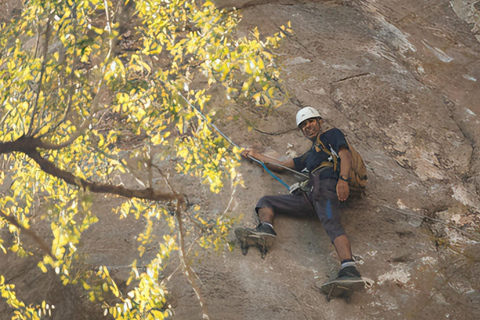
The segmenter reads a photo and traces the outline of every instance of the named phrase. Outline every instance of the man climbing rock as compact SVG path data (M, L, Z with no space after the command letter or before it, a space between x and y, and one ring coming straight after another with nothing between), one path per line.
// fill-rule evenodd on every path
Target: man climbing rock
M304 216L317 215L335 247L341 263L341 268L334 280L360 280L361 276L356 267L352 256L350 243L340 220L340 214L339 201L346 201L349 196L349 174L351 166L351 155L345 136L341 130L335 128L323 131L323 120L318 111L311 107L305 107L298 112L296 116L297 125L304 135L313 142L311 149L301 156L283 161L270 158L250 148L243 151L242 155L247 158L253 158L265 163L269 169L279 172L284 171L286 167L300 172L306 169L309 174L309 180L307 184L292 194L285 195L265 196L260 199L255 207L260 223L255 229L243 228L238 228L235 232L246 252L249 245L257 245L262 251L262 256L273 243L276 237L276 233L273 226L274 218L277 214L285 214L293 216Z

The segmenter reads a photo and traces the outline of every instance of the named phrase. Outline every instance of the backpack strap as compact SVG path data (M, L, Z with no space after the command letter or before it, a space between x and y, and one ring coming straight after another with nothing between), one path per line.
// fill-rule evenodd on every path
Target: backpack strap
M318 135L316 140L314 143L315 150L318 152L321 151L325 152L329 157L329 161L325 161L321 163L318 167L313 170L312 169L312 174L318 170L325 167L333 167L335 171L339 171L338 161L339 157L338 155L333 149L330 144L330 149L327 148L320 138L322 135L333 128L332 128L325 131Z

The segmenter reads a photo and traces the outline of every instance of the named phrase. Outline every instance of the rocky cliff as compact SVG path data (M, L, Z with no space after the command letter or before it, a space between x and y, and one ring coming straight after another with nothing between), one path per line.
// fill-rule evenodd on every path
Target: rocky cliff
M354 295L350 305L339 299L328 302L317 287L338 271L339 263L333 247L316 219L298 220L282 216L276 218L277 242L264 260L254 248L244 257L237 245L230 251L205 251L192 261L211 319L480 319L480 289L480 197L480 35L479 0L360 0L356 1L260 0L217 0L218 5L229 10L236 7L243 16L238 35L247 35L256 25L263 35L271 35L290 20L294 33L287 37L278 53L284 86L290 96L289 102L267 114L253 107L240 110L221 97L214 98L222 113L218 126L233 140L244 147L252 146L277 158L302 154L311 144L296 129L294 119L299 108L309 105L319 109L329 125L340 128L364 158L368 168L369 184L364 197L350 200L343 207L343 221L362 275L372 279L376 284ZM255 164L244 161L240 169L246 186L228 187L218 196L184 178L184 190L214 214L225 212L235 217L244 217L238 225L255 226L254 205L261 195L285 193L286 189ZM105 213L102 220L85 235L81 250L88 251L92 260L99 264L118 266L111 269L120 280L123 276L121 267L132 260L136 246L133 234L142 228L140 221L129 221L128 229L109 213L109 201L99 197L95 210ZM80 300L74 288L63 288L55 277L38 279L35 262L25 262L14 258L0 263L3 273L17 279L17 288L33 288L28 294L52 300L57 306L52 319L101 319L101 311L94 312L84 296ZM202 319L202 312L194 292L180 272L174 258L164 274L171 276L169 303L176 319ZM280 177L290 184L298 180L295 175L284 174Z

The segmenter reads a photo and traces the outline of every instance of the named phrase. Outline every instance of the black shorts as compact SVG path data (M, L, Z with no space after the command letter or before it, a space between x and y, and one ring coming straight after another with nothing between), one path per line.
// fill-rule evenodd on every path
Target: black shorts
M259 208L269 208L273 210L274 214L283 214L300 217L317 215L327 233L332 241L339 236L346 234L340 220L339 200L336 191L337 179L323 179L313 178L313 190L310 192L301 192L297 195L290 194L286 195L264 196L259 200L255 209L258 213Z

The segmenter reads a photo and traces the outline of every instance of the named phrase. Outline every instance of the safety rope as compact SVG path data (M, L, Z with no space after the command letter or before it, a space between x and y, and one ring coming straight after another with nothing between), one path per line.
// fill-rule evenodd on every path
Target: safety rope
M182 92L177 91L178 94L184 99L186 103L198 113L204 120L206 124L212 127L223 137L232 145L240 149L240 147L235 143L227 136L214 124L209 122L205 115L196 107L189 102L181 93ZM261 161L250 156L247 157L260 164L265 170L268 173L275 179L279 182L289 190L290 190L290 186L288 185L281 179L268 169L265 163ZM270 164L275 165L291 171L301 175L308 178L306 175L299 173L291 169L280 164L274 163L267 163Z
M299 172L291 168L278 163L272 162L264 162L265 164L269 164L277 166L287 170L305 178L309 178L309 175Z
M289 190L290 190L290 186L286 184L286 183L273 173L267 168L266 164L261 161L250 156L249 157L249 158L258 163L262 165L262 166L269 174L283 185Z

